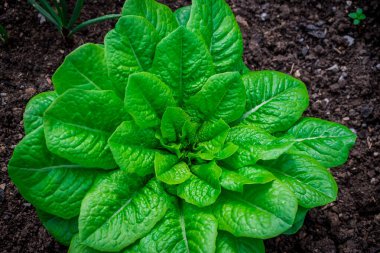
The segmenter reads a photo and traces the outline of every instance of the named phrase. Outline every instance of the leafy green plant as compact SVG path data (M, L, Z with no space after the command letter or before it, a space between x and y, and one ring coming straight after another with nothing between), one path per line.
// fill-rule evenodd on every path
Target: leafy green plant
M335 201L337 194L337 184L327 168L338 166L345 162L356 137L349 129L341 125L316 118L302 117L309 104L307 90L304 84L291 76L275 71L250 71L242 62L243 45L242 36L231 9L223 0L193 0L192 6L179 9L173 14L169 8L152 0L127 0L120 19L113 30L106 35L104 45L88 44L81 46L67 57L52 78L55 90L39 94L28 103L24 116L25 137L18 145L9 164L9 174L23 196L36 207L43 224L58 241L70 247L68 252L264 252L263 240L282 234L293 234L299 229L308 210Z
M0 24L0 45L2 44L6 44L8 41L8 33L4 27Z
M361 22L362 21L366 19L366 15L364 14L362 9L357 7L356 12L349 13L348 17L349 16L352 20L353 18L353 24L355 25L359 25Z
M47 0L28 0L28 4L29 3L42 15L58 29L61 34L65 37L70 37L77 32L82 29L90 25L112 19L120 18L120 14L111 14L88 20L76 26L76 24L80 16L80 14L84 4L84 0L76 0L74 8L70 16L68 0L53 0L50 2Z

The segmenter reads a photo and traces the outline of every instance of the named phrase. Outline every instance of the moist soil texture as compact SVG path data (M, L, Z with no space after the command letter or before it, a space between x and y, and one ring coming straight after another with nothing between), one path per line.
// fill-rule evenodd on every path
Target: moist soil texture
M286 72L304 81L308 88L310 97L310 108L305 114L341 123L351 128L359 136L346 164L338 168L333 168L332 172L339 185L338 200L324 207L313 209L307 216L303 228L294 236L281 236L265 241L267 252L305 253L309 252L322 253L371 253L380 252L380 118L380 77L379 0L355 1L332 0L328 1L316 1L291 0L285 1L265 0L228 0L234 12L243 33L245 44L245 61L252 70L270 69ZM51 76L67 54L80 45L87 42L101 43L105 35L115 24L111 21L92 26L75 35L73 41L65 41L50 23L45 22L25 0L1 0L0 5L0 22L9 33L9 43L0 47L0 253L11 252L66 252L67 248L54 241L41 224L33 207L23 199L7 175L7 165L15 145L23 138L22 115L26 104L31 97L41 92L52 89ZM80 19L84 20L109 13L119 13L124 0L94 0L86 2ZM363 8L367 17L361 25L355 27L347 14L354 11L357 7ZM190 4L190 1L176 1L162 0L173 9Z

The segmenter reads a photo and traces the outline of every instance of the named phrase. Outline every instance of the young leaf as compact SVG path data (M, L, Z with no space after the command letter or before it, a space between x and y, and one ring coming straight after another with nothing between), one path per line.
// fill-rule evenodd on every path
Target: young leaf
M23 196L27 200L39 209L65 219L69 219L78 215L82 200L91 186L97 174L95 171L71 163L50 153L46 147L43 127L39 128L27 135L16 147L13 156L8 165L8 172L12 180L17 186L19 191Z
M214 203L218 197L221 192L221 187L219 181L219 179L222 173L222 169L214 162L211 162L207 164L197 165L192 165L191 170L195 176L191 176L188 180L178 186L177 191L177 195L182 198L187 202L199 207L203 207L208 206Z
M124 96L129 75L138 72L148 70L151 66L156 46L159 40L158 35L154 28L145 18L136 16L126 16L119 19L115 29L108 33L105 38L105 48L107 63L111 80L113 80L114 83L119 95Z
M72 162L88 167L93 167L107 169L114 169L116 165L108 146L107 142L112 133L123 120L123 104L119 97L111 91L83 90L71 89L58 97L45 113L44 120L44 126L47 145L50 151Z
M273 182L261 185L257 185L247 186L243 194L228 192L224 192L212 208L218 220L218 229L227 231L238 237L249 237L263 239L271 238L284 232L292 226L297 210L297 201L293 193L284 185L275 179Z
M68 90L73 88L87 90L116 90L109 78L105 55L103 46L88 43L78 48L67 56L62 64L53 75L52 80L55 88L58 94L61 94Z
M265 253L265 249L263 241L259 239L255 239L243 237L235 237L229 233L223 231L219 231L218 236L216 242L216 253Z
M133 15L143 17L147 19L156 29L160 39L162 39L178 27L178 24L172 12L168 7L153 0L126 0L122 10L122 15Z
M246 87L247 102L246 107L246 111L241 120L243 124L255 125L268 131L271 133L286 130L294 124L301 116L308 106L309 102L308 93L306 87L301 81L290 76L276 71L258 71L256 72L251 72L243 76L243 81Z
M191 175L190 169L186 163L180 162L177 156L166 154L156 153L155 158L154 164L156 176L159 180L166 183L170 185L176 184L180 184L186 181Z
M349 151L353 146L355 144L356 136L351 130L344 126L339 124L315 118L304 118L289 130L288 133L294 136L296 143L290 151L290 153L307 155L315 159L325 167L333 167L341 165L348 159Z
M167 212L165 216L147 236L143 238L133 247L127 249L124 253L133 253L142 252L147 253L176 252L215 253L215 243L217 235L217 222L214 216L206 212L191 205L184 203L180 205L173 203Z
M57 93L55 92L50 91L48 92L44 92L39 94L31 99L28 103L25 110L24 115L24 120L23 118L25 133L27 134L31 133L39 127L43 125L43 117L44 113L51 104L57 97Z
M207 121L203 123L198 132L197 137L198 144L195 149L198 153L197 154L203 159L208 160L212 160L226 151L224 150L229 148L229 146L225 146L225 141L228 135L230 127L221 119L217 121ZM235 153L237 147L234 145L234 147L231 147ZM211 158L209 159L205 157Z
M176 10L175 13L174 13L178 23L182 26L186 26L190 18L191 10L192 7L190 6L184 6L186 7L182 7Z
M140 73L137 73L130 76L126 90L125 103L126 110L131 114L137 125L138 125L142 128L155 127L160 125L160 120L164 112L168 106L175 106L176 104L173 97L171 89L154 75L144 72Z
M155 137L155 131L149 128L145 129L140 128L134 123L130 121L125 121L115 131L110 138L108 142L114 158L116 162L122 170L124 170L130 173L135 173L142 176L154 173L153 172L154 164L153 165L155 154L158 152L159 142Z
M244 186L254 184L264 184L272 181L276 179L276 177L266 169L264 167L257 165L254 166L246 167L233 171L228 170L224 169L221 176L220 181L222 187L228 190L240 192L243 192Z
M101 181L95 185L83 200L79 220L79 233L80 239L85 245L101 251L109 251L113 252L121 250L147 234L165 214L169 206L169 199L162 187L156 180L151 180L145 186L140 177L136 177L121 170L119 170L110 174Z
M163 115L160 128L162 137L166 143L178 143L182 144L190 137L194 137L196 130L195 124L191 122L190 116L185 113L181 108L175 107L170 107L166 109Z
M196 94L188 101L187 106L197 109L205 120L215 120L222 119L228 123L240 118L244 112L245 106L245 89L238 72L229 72L225 73L219 74L210 77L200 91Z
M241 61L243 54L243 45L242 36L240 30L233 13L227 3L223 0L193 0L190 18L186 26L192 31L202 36L208 47L211 53L215 67L218 73L221 73L231 71L239 71Z
M42 223L49 233L51 235L60 243L66 246L69 246L72 239L74 235L78 234L78 217L74 217L70 219L63 219L53 215L44 212L40 210L37 210L37 212L38 216Z
M298 232L303 225L306 215L309 210L310 209L305 208L301 206L299 206L297 212L293 226L282 234L288 235L292 235Z
M168 85L173 89L175 99L181 104L187 99L199 91L210 76L214 74L214 70L210 53L208 51L204 42L193 33L181 26L161 41L157 46L152 67L150 71L158 76Z
M312 159L306 156L298 155L284 155L277 160L266 164L267 169L291 189L292 189L296 196L300 205L306 208L312 208L324 205L335 200L337 196L337 185L334 179L328 170L327 170Z

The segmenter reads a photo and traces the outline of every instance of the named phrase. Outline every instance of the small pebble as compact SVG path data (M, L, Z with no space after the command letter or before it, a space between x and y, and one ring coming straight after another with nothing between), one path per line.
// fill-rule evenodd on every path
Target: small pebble
M379 156L379 152L374 152L373 155L375 157Z
M351 119L349 117L345 117L344 116L343 121L349 121Z
M346 35L342 37L346 40L348 46L352 46L354 44L355 40L354 38L348 35Z
M262 21L266 21L268 18L268 14L264 12L264 14L263 12L260 16L260 18Z
M326 70L331 71L333 72L336 73L339 71L339 66L336 64L334 64L334 65L330 67Z
M301 76L300 70L296 70L294 74L295 77L298 78Z

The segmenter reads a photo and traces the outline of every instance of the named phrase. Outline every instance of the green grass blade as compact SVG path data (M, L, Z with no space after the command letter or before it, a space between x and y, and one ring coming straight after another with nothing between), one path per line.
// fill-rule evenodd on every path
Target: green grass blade
M62 28L59 22L46 10L34 0L28 0L28 3L32 5L35 9L49 21L55 25L58 29L59 30L63 29Z
M65 16L63 11L61 2L63 1L57 0L52 0L52 1L60 19L63 27L67 24L67 20Z
M108 14L110 15L105 15L100 17L88 20L80 24L70 31L68 37L70 37L75 33L84 28L90 25L108 20L120 18L121 16L121 14Z
M60 17L47 0L40 0L38 1L43 8L50 13L51 16L56 20L58 24L62 27L62 21Z
M74 25L78 19L80 15L80 13L83 7L84 0L77 0L71 17L69 22L67 26L67 27L70 31L71 29Z

